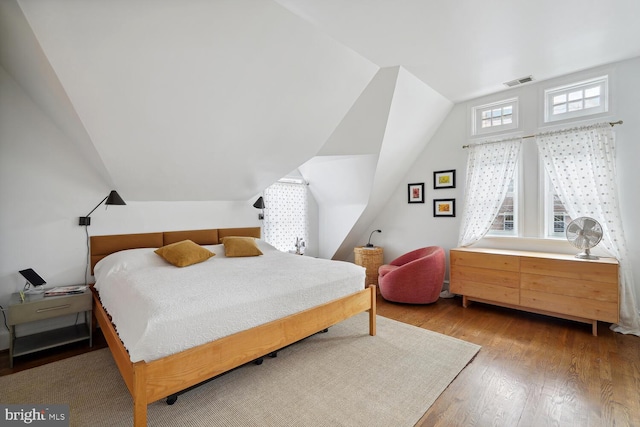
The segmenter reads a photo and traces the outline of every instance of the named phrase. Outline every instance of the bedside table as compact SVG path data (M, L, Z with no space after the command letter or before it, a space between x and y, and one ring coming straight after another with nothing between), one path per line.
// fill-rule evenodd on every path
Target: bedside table
M374 247L358 247L354 248L354 252L355 264L366 268L366 277L365 288L370 285L374 285L378 286L378 269L383 263L383 248L376 246ZM379 292L379 287L376 291Z
M15 357L83 340L89 340L89 346L92 347L92 295L89 289L83 293L51 297L45 297L41 294L25 294L25 301L22 301L19 293L12 293L8 309L8 323L10 331L9 354L10 369L13 367L13 361ZM84 311L84 323L33 334L17 337L15 333L15 326L28 323L72 314L76 314Z

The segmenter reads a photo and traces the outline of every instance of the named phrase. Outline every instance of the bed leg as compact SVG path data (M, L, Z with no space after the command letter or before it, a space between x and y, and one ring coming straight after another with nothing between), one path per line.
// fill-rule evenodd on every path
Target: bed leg
M254 364L257 365L261 365L263 363L264 359L265 358L261 357L259 358L255 360L254 359Z
M146 384L145 366L142 364L134 364L133 375L133 388L132 392L134 404L134 427L147 427L147 409Z
M377 293L375 285L370 285L369 289L371 293L371 307L369 311L369 334L372 336L376 336L376 295Z
M166 398L166 404L168 405L172 405L176 402L178 398L178 394L172 394Z
M278 353L278 351L275 351L270 353L269 352L268 357L273 358L277 357Z

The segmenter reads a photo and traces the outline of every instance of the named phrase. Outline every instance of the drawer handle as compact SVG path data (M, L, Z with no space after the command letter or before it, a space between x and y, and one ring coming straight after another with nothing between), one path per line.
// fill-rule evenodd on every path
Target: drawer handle
M65 309L70 307L70 304L65 304L67 305L64 305L53 307L41 309L37 309L37 311L35 312L39 313L51 311L56 310Z

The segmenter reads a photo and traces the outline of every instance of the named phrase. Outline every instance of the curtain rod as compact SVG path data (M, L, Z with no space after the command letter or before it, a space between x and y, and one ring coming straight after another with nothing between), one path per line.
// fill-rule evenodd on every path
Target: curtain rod
M476 144L471 144L463 145L462 148L464 149L468 148L472 145L481 145L489 143L494 143L499 142L516 139L522 139L533 138L542 134L533 134L531 135L525 135L527 136L508 138L503 140L497 141L488 141ZM623 124L623 120L619 120L615 122L609 122L609 125L612 127L616 125L620 125ZM564 130L560 130L556 132L560 132Z

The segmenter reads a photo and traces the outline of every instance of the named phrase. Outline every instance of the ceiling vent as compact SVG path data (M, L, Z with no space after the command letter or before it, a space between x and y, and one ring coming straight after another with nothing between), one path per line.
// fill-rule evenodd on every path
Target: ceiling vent
M512 87L526 83L533 81L535 79L530 75L525 77L520 78L507 82L503 83L508 87Z

